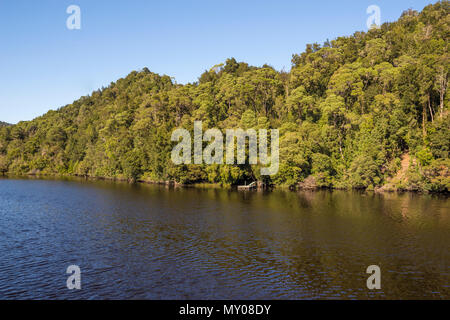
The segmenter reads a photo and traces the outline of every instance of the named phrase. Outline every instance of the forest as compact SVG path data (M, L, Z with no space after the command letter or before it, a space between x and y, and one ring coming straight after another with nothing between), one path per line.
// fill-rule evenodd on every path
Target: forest
M292 56L291 71L277 71L268 64L258 67L231 58L203 73L195 83L177 84L170 76L155 74L146 68L132 72L127 76L68 105L51 111L33 120L7 126L0 124L0 175L31 175L76 176L149 182L174 182L180 184L210 183L226 187L253 181L262 181L276 187L357 189L389 191L449 192L450 186L450 120L447 89L449 65L450 1L446 0L425 7L422 12L407 9L396 22L385 23L380 27L327 41L322 44L308 44L304 52ZM280 166L277 175L260 177L258 165L174 165L170 160L172 148L171 133L177 128L193 129L193 122L203 121L204 128L280 129Z

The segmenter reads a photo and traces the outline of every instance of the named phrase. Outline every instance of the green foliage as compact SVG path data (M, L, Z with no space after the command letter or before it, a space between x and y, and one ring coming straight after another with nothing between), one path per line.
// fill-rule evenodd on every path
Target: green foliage
M433 160L433 155L429 149L427 148L423 149L422 149L416 153L416 155L417 159L422 166L426 166L430 165Z
M203 73L196 83L181 85L174 83L170 77L157 75L146 69L131 72L128 76L66 106L30 121L11 126L0 122L0 173L74 175L148 181L176 181L180 183L217 183L231 185L259 180L278 185L294 186L301 182L319 187L374 188L382 186L401 169L400 158L407 153L415 156L414 163L399 186L404 189L441 192L449 190L448 170L450 145L450 120L447 89L449 64L448 43L450 1L441 1L427 7L420 13L410 10L405 12L397 22L384 24L381 28L328 41L322 46L315 44L307 45L305 52L293 56L290 72L279 72L267 65L255 67L231 58ZM267 129L276 128L280 130L280 170L275 177L261 177L258 172L262 165L192 165L176 166L169 160L173 144L169 139L173 130L181 127L192 131L195 120L202 120L205 128L236 129Z

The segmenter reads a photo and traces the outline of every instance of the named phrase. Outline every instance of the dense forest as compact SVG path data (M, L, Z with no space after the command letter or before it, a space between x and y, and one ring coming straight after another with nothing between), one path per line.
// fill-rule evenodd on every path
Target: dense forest
M352 188L374 190L405 190L431 192L448 192L450 188L449 158L450 140L450 119L447 93L449 64L450 1L442 1L426 7L421 13L411 10L406 10L396 22L384 24L378 28L329 41L307 45L305 52L293 55L291 71L277 71L269 65L255 67L231 58L203 73L196 83L181 85L168 76L161 76L145 69L131 72L128 76L68 105L30 121L11 126L0 126L0 174L71 175L154 182L171 181L184 184L213 183L225 186L240 184L246 181L262 180L275 186L333 188ZM260 177L258 165L174 165L169 158L174 144L170 138L173 130L180 127L192 130L194 120L202 120L204 128L280 129L280 170L276 176Z
M5 122L0 121L0 127L7 126L11 125Z

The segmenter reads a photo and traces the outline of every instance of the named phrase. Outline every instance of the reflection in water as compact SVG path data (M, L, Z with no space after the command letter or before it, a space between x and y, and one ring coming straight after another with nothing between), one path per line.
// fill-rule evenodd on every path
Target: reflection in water
M425 195L403 194L365 194L354 192L256 192L240 193L228 190L168 189L163 187L104 182L21 180L0 180L0 233L1 237L0 298L41 298L78 299L82 298L165 299L281 299L342 298L346 299L389 298L399 299L422 298L450 298L450 250L450 204L448 198ZM82 290L75 292L67 290L65 268L71 264L80 265L82 272ZM381 266L383 290L371 291L366 288L366 268L373 264Z

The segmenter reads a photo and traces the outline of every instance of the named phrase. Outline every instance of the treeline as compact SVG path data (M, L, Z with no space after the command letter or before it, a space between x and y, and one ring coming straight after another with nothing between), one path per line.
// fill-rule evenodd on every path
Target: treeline
M5 122L0 121L0 127L7 126L11 125Z
M449 1L442 1L426 7L421 13L411 10L405 11L397 22L385 24L366 33L360 32L324 43L308 45L305 52L293 55L291 72L280 72L268 65L256 67L231 59L202 74L197 83L182 85L174 83L170 77L157 75L147 69L131 72L128 76L69 105L28 122L0 128L0 173L74 175L148 181L176 181L180 183L206 182L233 185L247 181L264 179L269 183L280 186L296 186L300 183L321 187L374 189L384 186L395 189L448 192L450 185L449 167L450 123L447 88L449 63L448 49L450 28ZM179 126L192 130L194 120L202 120L204 128L276 128L280 130L280 170L276 176L260 178L258 166L242 165L174 165L169 158L174 143L170 141L171 132ZM402 161L408 155L407 168L402 168Z

